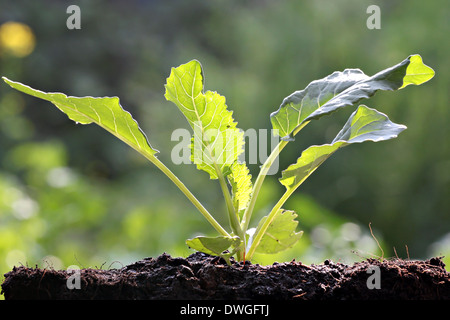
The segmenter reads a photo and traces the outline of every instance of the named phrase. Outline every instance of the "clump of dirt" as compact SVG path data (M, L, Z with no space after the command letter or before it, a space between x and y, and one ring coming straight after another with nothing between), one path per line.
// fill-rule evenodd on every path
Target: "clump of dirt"
M29 299L57 299L61 300L76 299L164 300L223 300L254 300L258 299L283 300L382 300L388 299L415 300L435 300L450 299L450 273L445 270L445 265L439 257L423 261L399 260L380 260L371 259L348 265L327 260L321 265L305 265L300 262L275 263L269 266L248 263L243 264L232 261L232 265L227 265L223 259L200 253L194 253L185 259L163 254L156 258L147 258L119 269L104 270L94 269L80 269L78 273L58 270L22 267L15 267L5 275L2 291L6 300Z

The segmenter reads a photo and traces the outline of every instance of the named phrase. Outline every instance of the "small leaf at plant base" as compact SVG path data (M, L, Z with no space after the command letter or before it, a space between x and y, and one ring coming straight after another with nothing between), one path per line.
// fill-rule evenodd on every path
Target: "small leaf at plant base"
M232 119L232 112L228 110L224 97L215 92L208 91L204 92L204 83L203 72L200 62L193 60L176 68L173 68L165 86L166 91L165 95L166 99L173 102L185 116L194 131L194 137L191 144L192 155L191 160L197 165L198 169L203 170L209 173L211 179L218 179L218 169L225 176L229 174L231 165L236 161L238 157L243 151L244 139L243 132L236 127L237 123Z
M198 251L212 255L219 256L223 256L223 252L227 250L232 246L236 247L240 245L241 240L237 237L226 237L224 236L212 237L199 236L192 239L186 240L186 244L193 249Z
M296 230L298 223L295 219L298 215L293 211L286 211L280 208L269 225L260 242L256 249L256 253L272 254L291 248L301 237L304 231L296 232ZM256 232L257 233L259 228L263 225L267 218L266 215L260 222Z
M100 98L90 97L79 97L67 96L62 93L48 93L41 91L3 77L4 81L15 89L30 95L50 102L63 112L66 113L69 118L77 123L84 124L96 123L120 139L139 152L150 157L154 156L158 151L150 145L145 135L136 122L129 113L122 108L117 97L104 97Z
M294 92L289 96L285 98L277 111L270 115L273 128L279 130L279 133L283 140L293 140L297 129L304 125L311 120L316 119L329 114L343 107L355 105L363 99L371 97L379 90L396 90L401 89L410 84L419 85L431 79L434 75L434 71L430 68L422 63L422 58L418 55L412 55L400 63L394 66L384 70L370 77L366 75L359 69L347 69L342 72L335 72L325 78L311 82L304 90Z
M377 141L388 140L396 137L401 132L406 129L406 126L392 123L387 116L374 109L361 105L350 117L347 122L331 144L327 144L318 146L312 146L303 151L295 164L290 165L287 169L283 171L280 181L289 191L295 189L301 184L327 159L340 148L353 143L360 143L366 141Z

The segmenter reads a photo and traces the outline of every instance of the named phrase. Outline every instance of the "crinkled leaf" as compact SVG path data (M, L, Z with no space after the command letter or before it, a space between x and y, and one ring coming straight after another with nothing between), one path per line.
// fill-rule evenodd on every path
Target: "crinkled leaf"
M236 213L241 212L246 209L250 199L252 191L252 185L251 176L247 167L245 163L241 163L235 162L231 168L231 173L227 177L232 188L232 199L235 210Z
M13 88L30 95L51 102L71 119L77 123L84 124L95 123L108 131L120 139L139 152L149 157L153 157L158 151L151 146L142 130L139 127L137 122L132 118L131 114L122 108L117 97L79 97L67 96L62 93L47 93L8 79L3 77L4 81Z
M310 174L316 170L319 166L335 152L339 149L353 143L360 143L366 141L380 141L395 138L401 132L406 129L406 126L392 123L386 115L381 113L374 109L361 105L350 117L347 122L331 144L326 144L318 146L312 146L303 151L295 164L290 165L287 169L283 171L280 181L288 190L295 189L308 178Z
M231 252L224 252L232 247L238 247L242 241L237 237L224 237L226 236L211 237L199 236L192 239L186 240L186 244L191 248L198 251L212 255L224 257L227 261L232 254Z
M176 68L172 68L171 73L167 80L165 87L166 91L165 95L166 99L175 103L186 118L194 131L194 137L191 144L192 155L191 159L196 164L198 168L209 173L211 179L218 179L218 170L226 176L230 171L231 166L243 151L244 140L243 132L236 127L237 123L232 119L232 112L227 109L224 97L215 92L207 91L204 94L204 81L202 68L200 62L193 60Z
M298 215L293 211L287 211L279 208L272 221L269 225L260 242L256 249L257 253L273 254L282 251L291 247L300 239L303 233L302 231L296 233L296 230L298 223L295 219ZM260 228L261 228L268 216L262 218L256 231L257 234Z
M431 79L434 75L434 70L423 64L420 55L412 55L400 63L390 68L384 70L370 77L366 75L359 69L347 69L342 72L336 72L322 79L313 81L303 90L297 91L285 98L277 111L271 114L271 120L273 128L279 130L279 133L283 140L292 140L296 130L310 120L316 119L347 106L355 105L363 99L368 98L375 94L379 90L395 90L403 88L410 84L419 85Z

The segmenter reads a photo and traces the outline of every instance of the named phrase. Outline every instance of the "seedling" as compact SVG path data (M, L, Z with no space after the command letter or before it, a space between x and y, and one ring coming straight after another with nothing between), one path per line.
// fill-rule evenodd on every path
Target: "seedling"
M254 183L245 162L240 162L238 158L244 149L244 135L235 122L223 96L204 89L204 73L201 65L196 59L172 69L165 86L165 98L176 105L186 118L194 133L190 146L191 160L199 170L206 172L212 180L218 180L224 197L229 223L229 230L225 229L178 178L156 156L158 152L148 141L146 136L132 116L122 108L117 97L74 97L59 93L48 93L33 89L26 85L3 78L11 87L30 95L49 101L79 124L95 123L119 138L146 158L164 173L184 194L220 235L215 237L199 236L186 241L187 245L195 250L222 257L229 263L232 255L240 261L251 260L255 253L276 253L291 247L301 238L303 232L297 232L297 214L293 211L283 209L284 203L305 180L327 159L340 148L356 143L388 140L396 137L407 127L391 122L385 114L364 105L359 105L332 142L328 144L311 146L303 151L297 161L286 168L279 179L286 191L269 213L250 229L249 225L262 184L270 168L286 145L310 122L348 106L355 106L363 99L371 97L379 90L399 90L411 84L418 85L430 80L434 75L434 71L423 63L420 55L412 55L401 62L372 76L368 76L358 69L347 69L342 72L335 72L325 78L311 82L304 90L294 92L283 100L278 110L270 115L272 127L281 139L261 168Z

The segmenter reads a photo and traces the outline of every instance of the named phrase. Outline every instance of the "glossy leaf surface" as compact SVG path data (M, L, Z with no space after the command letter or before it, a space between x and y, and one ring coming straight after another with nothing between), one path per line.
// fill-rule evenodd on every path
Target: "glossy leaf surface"
M397 90L405 87L410 84L419 85L431 79L434 75L434 70L423 64L421 57L418 55L412 55L398 64L369 77L358 69L347 69L342 72L335 72L325 78L311 82L304 90L297 91L285 98L277 111L271 114L271 120L273 129L278 129L279 133L283 140L293 140L297 129L311 120L316 119L334 112L343 107L355 105L363 99L371 97L379 90Z

